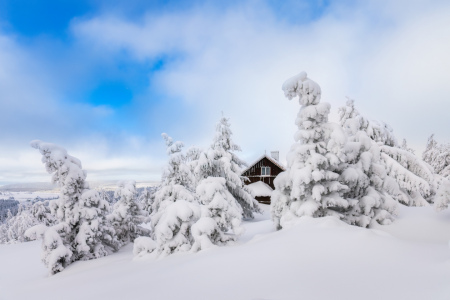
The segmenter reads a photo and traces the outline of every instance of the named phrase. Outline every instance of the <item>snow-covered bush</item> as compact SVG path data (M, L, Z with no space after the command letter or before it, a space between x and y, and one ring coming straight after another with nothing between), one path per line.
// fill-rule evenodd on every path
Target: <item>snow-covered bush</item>
M357 201L346 213L346 221L351 224L364 227L368 227L375 223L388 224L392 222L396 213L397 202L390 195L399 193L399 188L394 179L388 176L384 165L381 159L381 153L378 144L367 135L366 131L363 131L363 125L369 123L355 110L353 100L348 100L347 106L339 108L340 122L348 136L348 141L344 149L345 154L343 170L340 176L340 181L347 185L349 189L342 195L348 199L352 199Z
M60 186L60 199L50 202L51 213L56 217L58 224L51 227L41 226L27 230L26 235L30 237L43 237L43 260L51 274L61 271L67 265L78 260L87 260L104 256L117 250L119 245L113 228L106 218L109 208L108 203L102 199L97 191L89 189L86 179L86 172L82 170L81 161L69 155L65 149L57 145L40 141L32 141L31 145L42 153L42 161L45 165L48 173L52 174L52 181ZM64 263L60 263L63 258Z
M199 154L196 162L195 171L198 182L209 177L221 177L225 179L225 183L228 190L240 205L242 209L242 214L243 218L253 218L255 213L261 213L258 203L244 182L245 177L241 176L242 168L247 165L234 153L241 150L239 146L233 143L229 120L222 116L216 127L216 133L211 147L206 151Z
M159 217L156 224L155 223L154 235L156 243L156 248L160 254L164 256L172 253L189 251L194 241L191 232L191 227L200 217L200 206L196 203L189 202L185 200L178 199L178 200L169 204L164 210Z
M61 237L61 233L70 234L67 224L62 224L52 227L48 227L41 224L30 228L27 232L27 234L30 239L42 239L42 253L41 258L44 263L50 270L50 274L55 274L65 269L73 260L73 253L69 247L65 246Z
M241 208L235 199L227 189L225 179L220 177L208 177L200 182L196 190L201 206L201 219L194 224L192 228L192 232L195 242L193 246L193 251L201 250L210 245L223 245L235 240L242 232L244 228L240 227L242 215Z
M142 237L137 237L134 241L133 248L133 252L134 256L138 256L139 257L148 254L153 253L156 248L156 242L152 239L150 237L140 236Z
M155 193L159 187L148 187L143 190L138 199L138 201L142 206L142 210L146 211L148 215L152 215L152 207L154 202L155 194Z
M343 212L349 209L350 202L341 196L348 188L339 182L339 174L334 171L339 170L341 151L347 139L340 126L328 122L328 116L330 108L329 103L320 103L321 93L320 85L308 78L305 71L287 80L282 87L286 97L290 100L298 96L301 107L296 120L298 130L294 137L295 141L287 157L287 169L278 175L274 181L275 189L271 198L271 205L272 219L278 229L287 227L299 217L306 216L319 217L332 215L344 219Z
M115 230L118 239L122 245L132 242L137 236L144 235L149 235L149 232L145 229L139 226L141 224L147 221L148 214L144 211L142 209L140 205L137 201L136 185L135 181L123 181L118 183L118 188L115 193L115 197L119 199L114 205L114 209L110 215L108 215L108 219L112 224Z

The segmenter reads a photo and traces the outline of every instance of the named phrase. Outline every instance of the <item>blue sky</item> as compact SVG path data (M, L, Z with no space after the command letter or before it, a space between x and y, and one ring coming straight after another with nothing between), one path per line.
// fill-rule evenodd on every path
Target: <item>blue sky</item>
M323 101L331 102L334 119L338 107L346 103L346 95L354 98L360 111L371 118L383 120L392 126L399 139L406 138L411 146L421 151L429 135L434 133L441 142L450 141L445 129L450 125L446 112L450 107L448 82L449 76L450 4L444 1L279 1L31 1L0 1L0 179L0 183L23 181L44 181L48 179L40 163L39 154L28 146L29 140L38 139L59 144L81 160L91 180L106 180L115 179L158 180L166 158L160 133L165 132L189 146L208 147L214 133L214 125L223 112L230 117L235 140L243 148L242 157L250 162L265 151L280 150L283 158L293 141L295 115L299 104L285 100L279 87L285 79L303 70L321 85L324 94Z

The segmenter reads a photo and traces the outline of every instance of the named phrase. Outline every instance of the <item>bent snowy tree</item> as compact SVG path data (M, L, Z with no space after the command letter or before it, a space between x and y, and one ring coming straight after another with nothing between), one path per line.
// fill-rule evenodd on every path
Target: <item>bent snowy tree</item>
M59 200L52 201L50 206L52 215L56 217L57 224L50 227L40 225L30 228L25 234L31 238L42 238L43 242L42 246L43 250L42 259L52 274L62 271L65 267L75 261L82 260L88 260L105 256L117 250L119 245L113 228L106 218L109 208L108 203L102 199L97 191L89 189L89 185L86 181L86 171L82 170L81 162L76 158L69 155L65 149L57 145L40 141L32 141L31 146L39 150L42 155L42 160L48 173L52 174L52 181L60 186L60 196Z
M287 80L283 85L282 89L289 100L298 97L301 107L295 123L299 127L295 137L295 142L287 156L287 168L285 172L280 173L274 181L275 187L271 200L272 219L278 229L288 227L298 218L304 216L320 217L327 216L336 216L343 220L345 211L349 209L350 204L348 200L341 196L348 188L339 182L339 175L336 171L339 167L342 148L346 141L345 135L339 125L327 122L330 109L329 103L321 103L321 90L319 85L307 77L305 71Z

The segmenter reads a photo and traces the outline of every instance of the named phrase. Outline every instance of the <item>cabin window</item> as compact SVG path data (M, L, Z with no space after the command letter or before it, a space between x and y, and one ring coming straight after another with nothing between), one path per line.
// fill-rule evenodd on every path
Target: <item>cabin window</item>
M270 176L270 167L261 167L261 175L264 176Z

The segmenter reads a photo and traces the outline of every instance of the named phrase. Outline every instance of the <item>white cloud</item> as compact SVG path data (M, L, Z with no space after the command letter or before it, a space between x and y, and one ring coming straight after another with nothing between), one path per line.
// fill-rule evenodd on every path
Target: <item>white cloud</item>
M100 16L74 25L73 29L78 38L109 51L126 51L139 62L171 53L177 58L150 78L169 98L179 98L202 109L190 113L198 113L197 122L209 126L217 119L221 110L231 117L236 140L241 144L246 158L258 157L264 149L287 151L295 131L294 120L299 106L284 99L280 87L284 79L304 70L323 87L323 100L331 103L334 110L345 103L345 95L353 97L361 111L369 117L383 120L391 124L399 138L406 137L412 146L422 149L428 136L434 132L443 140L447 139L446 130L450 124L446 111L450 108L448 78L450 45L449 41L450 19L450 4L443 1L427 2L411 2L374 1L347 5L333 4L321 18L307 24L294 25L279 20L261 2L244 5L223 11L200 7L191 11L148 15L138 22L109 16ZM196 139L211 133L207 129L194 132L183 140ZM180 120L180 130L186 125Z
M399 138L406 137L411 146L422 150L429 134L435 133L438 140L445 142L450 140L446 131L450 124L448 116L450 88L448 84L450 65L450 4L445 1L422 2L414 1L369 1L332 5L315 21L292 24L259 1L251 1L220 9L199 6L187 11L150 13L138 20L129 20L116 15L106 14L72 22L76 50L87 57L83 64L95 63L96 58L105 65L119 55L143 64L162 58L167 60L162 69L149 73L151 83L165 99L156 105L147 105L148 112L137 111L140 118L153 118L158 130L165 131L189 145L207 146L214 135L214 125L222 111L231 118L235 141L243 147L243 158L249 161L259 156L266 150L280 150L283 158L289 149L296 129L294 123L300 105L283 97L281 85L285 79L303 70L322 87L324 101L330 102L334 111L345 102L347 95L355 99L358 109L368 117L386 121L393 127ZM22 181L49 180L41 163L37 151L28 148L28 141L37 138L60 144L83 162L91 180L119 179L127 176L139 180L157 180L165 158L164 146L159 136L146 137L131 131L117 132L103 123L104 118L119 113L108 107L96 107L86 104L74 104L64 100L69 84L57 79L63 67L48 66L48 62L38 61L31 50L19 45L13 37L0 34L0 126L0 181ZM292 7L291 15L302 17L302 7ZM183 104L174 115L170 113L181 98ZM67 63L82 75L86 70L76 70L77 61ZM140 94L134 105L146 97Z

